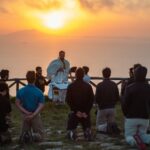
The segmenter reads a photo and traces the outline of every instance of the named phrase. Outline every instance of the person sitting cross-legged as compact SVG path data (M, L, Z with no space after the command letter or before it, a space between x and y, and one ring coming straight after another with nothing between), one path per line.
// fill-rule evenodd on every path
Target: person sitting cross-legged
M75 76L76 74L76 80L68 86L66 98L66 101L70 108L71 112L69 115L69 117L67 127L69 138L74 140L76 139L76 135L75 133L78 123L81 123L84 131L84 135L87 141L91 140L91 124L90 115L90 111L92 107L94 99L94 96L93 91L91 85L83 81L84 74L84 70L82 68L78 68L76 71Z

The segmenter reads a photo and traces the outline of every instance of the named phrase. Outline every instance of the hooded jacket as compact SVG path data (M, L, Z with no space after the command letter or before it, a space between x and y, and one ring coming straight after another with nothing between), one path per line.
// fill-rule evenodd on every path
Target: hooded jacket
M146 78L147 70L145 67L138 67L135 71L134 75L135 77L135 82L127 87L125 91L125 94L123 98L123 105L122 103L123 112L126 117L127 118L131 118L148 119L150 114L150 85L146 82Z
M84 112L88 114L89 114L93 104L94 98L93 90L92 89L91 85L87 83L80 79L78 79L76 80L68 86L66 97L66 101L67 103L70 107L71 111L74 111L76 113L77 111Z

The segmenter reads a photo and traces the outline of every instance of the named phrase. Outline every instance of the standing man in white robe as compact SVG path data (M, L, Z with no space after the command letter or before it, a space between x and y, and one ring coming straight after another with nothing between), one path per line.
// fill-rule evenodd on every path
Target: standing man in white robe
M68 62L65 58L65 52L60 50L58 59L56 59L51 62L50 63L47 69L47 75L48 79L51 79L51 81L48 95L50 99L57 100L64 103L66 94L66 91L68 83L68 74L70 69L70 65L69 60ZM53 98L53 93L52 86L54 86L58 88L59 90L59 94L58 99L53 99L54 97Z

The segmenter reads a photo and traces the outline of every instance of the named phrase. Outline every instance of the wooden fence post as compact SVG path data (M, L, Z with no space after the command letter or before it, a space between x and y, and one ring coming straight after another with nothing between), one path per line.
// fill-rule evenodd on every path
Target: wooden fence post
M15 79L16 85L16 95L19 89L19 79Z

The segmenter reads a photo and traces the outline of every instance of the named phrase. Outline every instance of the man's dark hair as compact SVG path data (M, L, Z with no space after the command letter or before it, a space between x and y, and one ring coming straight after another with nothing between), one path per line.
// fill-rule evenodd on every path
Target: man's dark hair
M139 63L137 63L133 65L133 66L134 71L137 67L141 67L142 65Z
M87 74L89 72L89 68L90 67L86 66L81 67L83 68L85 74Z
M129 68L129 71L132 72L133 72L133 67Z
M132 66L130 69L129 67L129 71L130 77L133 77L134 75L134 70Z
M35 82L36 76L35 71L28 71L26 75L26 78L28 82L29 83L33 84Z
M8 79L9 75L9 70L5 69L2 69L0 73L1 79L3 79L7 76Z
M103 69L102 72L104 78L109 78L111 74L111 69L107 67Z
M76 71L76 79L81 79L79 80L83 79L84 75L84 70L82 68L78 68Z
M38 70L42 69L42 67L38 66L37 65L36 70L37 72Z
M64 53L66 52L62 50L58 52L60 53L58 54L62 53Z
M145 81L147 73L147 68L143 66L139 66L141 67L137 67L135 70L134 74L135 76L135 80L138 81Z

